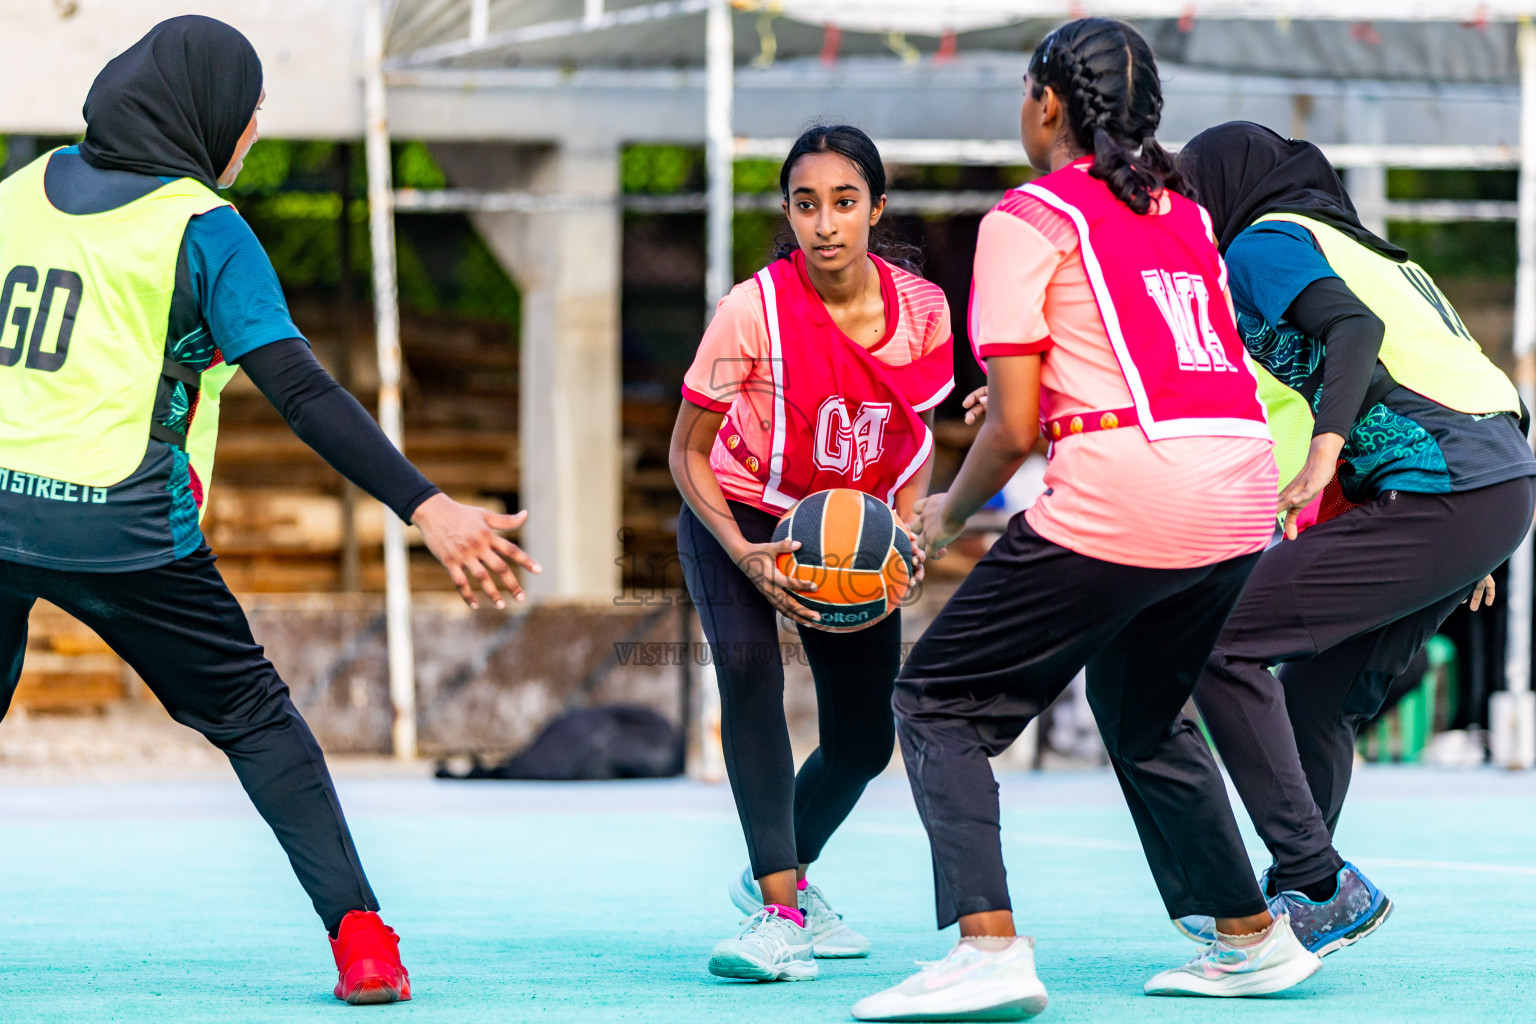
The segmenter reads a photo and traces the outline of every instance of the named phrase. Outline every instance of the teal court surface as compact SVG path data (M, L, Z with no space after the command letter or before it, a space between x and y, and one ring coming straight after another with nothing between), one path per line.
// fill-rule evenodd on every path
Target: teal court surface
M342 779L340 786L361 853L413 976L415 1001L387 1007L346 1007L328 994L334 978L325 937L272 837L233 781L5 786L0 789L0 1022L209 1021L657 1022L844 1021L855 999L907 976L915 960L939 957L954 939L933 930L928 849L902 777L879 778L813 873L837 907L876 943L869 960L823 961L820 981L766 986L713 980L703 969L711 943L732 933L739 916L724 895L728 879L745 861L728 789L686 781L606 783L441 783L415 778ZM1532 926L1536 918L1536 775L1370 767L1359 772L1339 837L1341 848L1394 898L1398 910L1378 934L1327 959L1314 979L1282 996L1242 1001L1157 1000L1140 995L1146 977L1195 953L1164 918L1114 779L1106 770L1002 775L1006 855L1020 929L1037 936L1039 971L1052 1000L1041 1021L1536 1021Z

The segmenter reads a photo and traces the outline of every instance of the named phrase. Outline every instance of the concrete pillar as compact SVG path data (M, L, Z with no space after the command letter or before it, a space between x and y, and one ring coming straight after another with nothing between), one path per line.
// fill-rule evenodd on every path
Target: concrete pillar
M1352 199L1363 226L1383 239L1387 237L1386 203L1387 199L1387 169L1383 166L1348 167L1344 174L1344 184ZM1387 142L1384 113L1380 97L1355 88L1346 97L1346 142L1366 144L1381 144Z
M1387 169L1381 165L1347 168L1344 177L1346 189L1354 203L1362 225L1381 238L1387 238L1386 204L1387 200Z
M621 361L620 357L621 213L617 204L547 213L478 213L471 218L487 244L519 286L522 298L520 432L520 498L530 514L522 542L544 567L543 576L529 578L529 594L547 598L611 600L620 590L621 466ZM542 146L494 144L441 144L432 147L453 187L492 190L520 189L616 200L620 189L619 146L613 141Z

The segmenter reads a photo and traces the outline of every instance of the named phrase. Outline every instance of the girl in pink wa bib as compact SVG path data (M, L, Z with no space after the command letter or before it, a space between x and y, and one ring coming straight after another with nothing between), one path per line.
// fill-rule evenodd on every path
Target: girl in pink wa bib
M890 695L900 664L900 611L857 632L831 633L813 627L820 617L792 596L815 587L779 573L774 557L800 547L793 541L771 542L776 520L799 499L826 488L853 488L875 496L908 520L926 489L933 447L928 414L953 388L952 338L947 304L940 288L869 250L885 204L885 171L873 142L857 127L820 125L802 134L782 166L780 185L796 244L721 300L687 375L670 455L673 474L686 501L678 523L679 550L689 592L709 641L720 690L723 752L751 863L730 885L731 900L748 917L736 935L717 944L708 965L713 975L762 981L809 980L818 976L817 958L865 957L870 947L804 875L868 784L889 763L895 739ZM796 774L783 707L784 676L777 615L796 622L817 690L820 745Z
M898 732L916 802L932 845L939 927L959 922L961 938L951 953L906 981L855 1005L858 1020L1021 1019L1044 1010L1047 994L1035 971L1032 939L1016 935L1000 843L998 790L987 758L1001 753L1085 666L1091 706L1170 917L1197 907L1216 918L1218 938L1186 966L1163 972L1144 985L1148 994L1232 996L1277 992L1309 978L1319 963L1265 907L1210 748L1182 710L1230 609L1273 531L1276 471L1256 378L1236 330L1210 222L1155 139L1162 101L1156 65L1147 44L1128 24L1088 18L1061 26L1036 48L1026 78L1020 132L1031 163L1044 175L1005 196L980 226L970 320L971 345L988 370L988 415L952 487L919 503L918 539L928 558L940 557L974 512L1012 476L1044 429L1053 445L1044 496L1012 521L918 642L896 682Z

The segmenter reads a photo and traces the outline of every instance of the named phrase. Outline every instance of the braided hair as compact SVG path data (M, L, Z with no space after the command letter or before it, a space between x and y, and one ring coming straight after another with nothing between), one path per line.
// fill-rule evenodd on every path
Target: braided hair
M1139 215L1149 211L1154 196L1164 188L1188 196L1191 190L1168 152L1154 138L1164 103L1155 59L1145 39L1130 25L1113 19L1089 18L1066 23L1045 37L1033 52L1028 71L1034 98L1039 100L1047 86L1053 89L1064 103L1068 128L1077 145L1095 157L1090 173L1107 184L1116 197Z

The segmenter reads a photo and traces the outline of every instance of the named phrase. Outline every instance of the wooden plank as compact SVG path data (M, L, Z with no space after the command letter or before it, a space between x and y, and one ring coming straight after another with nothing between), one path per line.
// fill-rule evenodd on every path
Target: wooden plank
M299 490L225 487L214 493L203 525L205 536L220 556L313 554L332 555L340 551L343 538L342 503L338 497ZM359 501L353 523L360 545L365 547L382 545L385 510L375 501ZM447 491L454 499L503 512L502 503L445 482ZM408 538L414 546L423 544L418 532L412 529Z
M99 709L126 698L128 693L120 673L88 673L72 672L57 674L23 671L12 704L33 711L69 711Z
M32 710L74 710L101 707L124 698L127 694L121 661L111 654L66 654L28 653L13 702L17 705Z

